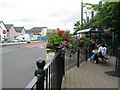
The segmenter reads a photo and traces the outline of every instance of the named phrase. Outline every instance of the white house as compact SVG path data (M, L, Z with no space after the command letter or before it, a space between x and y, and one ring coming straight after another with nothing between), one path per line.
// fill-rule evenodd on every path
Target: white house
M45 36L47 32L47 27L34 27L32 28L28 30L27 29L27 33L33 35L33 39L35 39L36 40L38 36Z
M47 28L42 28L42 30L40 34L43 36L46 36L47 32Z
M18 37L19 36L27 34L26 33L25 28L23 27L15 27L15 29Z
M14 24L5 24L5 25L7 29L7 37L9 37L9 40L14 40L15 37L18 36L14 26L12 25Z
M3 38L7 37L7 29L3 21L0 21L0 41L4 41L5 39Z

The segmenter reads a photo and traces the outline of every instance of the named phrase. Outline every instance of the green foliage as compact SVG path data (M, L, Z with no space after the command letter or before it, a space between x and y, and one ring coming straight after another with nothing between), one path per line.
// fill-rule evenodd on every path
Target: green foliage
M107 29L111 28L112 31L119 35L120 33L120 27L119 29L120 23L120 1L118 2L100 2L99 4L95 4L85 3L84 6L88 8L87 9L93 10L97 12L96 14L90 21L87 25L87 26L92 27L98 27L98 26L102 28L103 29Z
M90 39L89 38L85 38L83 39L84 45L84 46L88 46L90 42Z
M69 32L61 31L61 30L56 33L52 33L52 34L48 36L48 41L47 48L49 48L54 51L59 48L60 44L61 46L64 40L69 41L71 38L69 34Z
M76 49L78 49L78 40L72 40L71 42L73 47Z
M48 36L48 42L51 43L56 44L60 44L63 39L60 35L56 34L50 34L52 35Z
M81 30L81 26L80 21L77 21L74 25L74 30L75 30L74 34L75 36L77 32Z

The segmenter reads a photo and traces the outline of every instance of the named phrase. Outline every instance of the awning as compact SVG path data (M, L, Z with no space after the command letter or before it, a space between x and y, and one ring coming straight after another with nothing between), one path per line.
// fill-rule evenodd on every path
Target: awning
M94 31L92 28L88 28L88 29L81 30L77 32L77 34L90 32L91 33L103 33L105 31L101 30L98 30L97 27Z
M87 29L81 30L77 32L77 34L81 33L90 32L91 28L89 28Z

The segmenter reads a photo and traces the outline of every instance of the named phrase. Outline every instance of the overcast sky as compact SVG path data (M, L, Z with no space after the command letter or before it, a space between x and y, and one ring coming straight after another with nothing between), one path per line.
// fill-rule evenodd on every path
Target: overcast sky
M42 27L55 28L68 29L72 29L75 22L79 20L80 18L80 6L81 0L0 0L0 19L5 23L10 24L14 24L15 28L17 26L23 26L27 29L28 29L32 27ZM99 0L84 0L84 2L98 3Z

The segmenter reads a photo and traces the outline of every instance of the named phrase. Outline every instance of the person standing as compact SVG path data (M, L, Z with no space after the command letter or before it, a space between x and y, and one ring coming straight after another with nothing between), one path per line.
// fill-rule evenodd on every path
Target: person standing
M90 58L93 54L93 52L91 51L95 50L96 46L96 42L93 38L90 43L89 49L90 53L89 51L89 56Z

